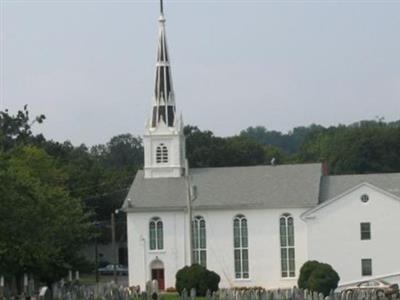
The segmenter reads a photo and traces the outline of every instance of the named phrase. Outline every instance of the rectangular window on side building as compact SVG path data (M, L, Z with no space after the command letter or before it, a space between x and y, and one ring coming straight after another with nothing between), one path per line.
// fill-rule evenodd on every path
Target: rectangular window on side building
M361 260L362 270L362 276L371 276L372 274L372 259L363 259Z
M360 224L361 236L361 240L370 240L371 238L371 224L368 222L364 222Z

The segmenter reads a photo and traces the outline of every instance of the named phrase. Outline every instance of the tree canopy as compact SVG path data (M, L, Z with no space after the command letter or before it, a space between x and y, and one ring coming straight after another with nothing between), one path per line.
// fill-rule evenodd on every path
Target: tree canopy
M73 267L75 262L79 259L78 250L88 240L91 224L80 200L71 196L67 185L68 175L62 168L56 159L52 157L43 149L34 144L44 139L40 136L33 136L30 126L35 122L41 122L45 116L38 117L31 123L26 106L23 111L19 111L14 117L5 112L0 112L0 195L0 268L6 275L17 276L23 273L30 273L42 280L48 282L55 280L67 269Z
M275 147L279 151L274 155L280 158L280 163L287 163L327 162L331 174L379 173L400 171L400 121L392 122L385 122L381 119L377 121L363 121L347 125L332 126L327 128L314 124L308 127L297 127L287 134L268 130L263 126L251 127L241 132L241 136L247 136L264 145Z

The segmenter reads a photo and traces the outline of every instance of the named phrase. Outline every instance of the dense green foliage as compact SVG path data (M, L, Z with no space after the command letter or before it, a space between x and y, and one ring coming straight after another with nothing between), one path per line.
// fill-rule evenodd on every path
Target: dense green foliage
M293 154L299 151L300 147L306 140L310 133L323 129L323 126L313 124L308 127L296 127L290 132L286 134L282 133L278 131L269 131L263 126L250 127L240 132L240 135L249 137L257 141L262 144L274 146L288 153Z
M306 261L308 262L304 263L300 270L300 272L298 280L298 287L304 289L306 289L307 288L308 280L310 277L313 271L318 267L319 263L318 261Z
M246 136L237 136L225 138L217 137L210 131L201 131L196 127L190 126L186 126L184 131L186 138L187 155L188 157L190 166L194 168L199 167L210 167L233 166L256 165L263 164L265 161L265 150L263 145L256 141Z
M187 139L187 155L191 167L204 167L249 165L270 164L272 157L279 164L292 163L327 162L331 174L377 173L384 172L400 172L400 121L387 123L380 121L365 121L347 126L342 125L327 128L317 125L312 125L308 127L296 127L290 133L285 134L275 131L269 131L264 127L260 126L254 127L241 131L240 135L227 138L215 137L211 131L201 131L197 127L187 126L185 132Z
M17 277L24 273L30 273L38 279L49 283L63 275L67 269L74 268L78 269L78 263L81 259L78 254L78 250L87 242L89 236L91 224L80 200L70 195L67 185L67 174L60 166L57 161L42 149L29 143L34 140L31 132L28 112L25 110L12 117L2 112L0 122L0 166L0 268L5 275ZM36 121L41 121L44 117L38 117Z
M178 271L176 274L176 289L180 295L185 288L189 293L192 288L195 288L198 296L205 296L208 289L211 292L217 291L220 280L220 276L214 272L208 270L204 267L198 264L194 264L191 266L186 266Z
M358 126L344 126L334 127L317 131L312 133L309 138L302 146L298 158L301 161L317 161L326 160L330 167L331 173L336 174L367 173L392 172L396 172L400 171L400 126L390 126L389 124L369 123Z
M321 293L325 296L329 295L329 293L337 288L340 278L336 271L328 264L317 262L319 261L308 261L301 267L299 276L298 283L299 288Z
M42 135L35 138L32 134L31 128L32 124L37 123L42 123L45 119L44 115L37 116L34 120L30 120L29 113L25 105L23 110L17 112L15 116L9 114L8 110L0 111L0 151L6 151L12 149L19 145L31 143L35 139L43 139Z
M52 141L42 141L40 144L50 155L56 158L63 168L68 174L68 186L70 191L73 196L82 199L87 207L93 212L93 220L102 221L109 220L111 212L120 207L129 187L138 169L142 167L143 163L143 150L140 138L136 138L129 134L114 136L106 145L97 145L89 148L84 145L75 147L69 142L60 143Z

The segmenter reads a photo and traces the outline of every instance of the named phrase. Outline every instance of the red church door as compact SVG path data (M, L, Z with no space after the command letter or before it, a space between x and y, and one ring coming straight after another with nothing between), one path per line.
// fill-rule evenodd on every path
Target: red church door
M152 280L154 280L154 279L158 281L158 285L160 290L164 290L165 288L164 271L164 269L152 269Z

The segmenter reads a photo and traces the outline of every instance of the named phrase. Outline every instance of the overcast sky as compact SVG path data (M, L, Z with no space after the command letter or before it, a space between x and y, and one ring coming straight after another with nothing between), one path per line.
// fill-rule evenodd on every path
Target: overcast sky
M214 131L216 135L232 135L249 126L263 125L270 129L287 131L294 127L314 123L325 125L347 124L358 120L384 117L387 121L400 119L400 1L342 1L190 0L165 0L166 23L178 112L182 111L186 123ZM70 140L75 144L85 143L91 145L108 141L110 137L122 133L143 134L145 121L149 115L153 90L159 7L158 1L112 0L47 0L1 0L1 65L0 110L7 108L14 113L26 103L33 115L44 113L48 119L39 129L49 138L61 141Z

